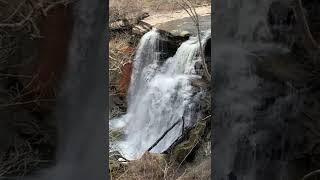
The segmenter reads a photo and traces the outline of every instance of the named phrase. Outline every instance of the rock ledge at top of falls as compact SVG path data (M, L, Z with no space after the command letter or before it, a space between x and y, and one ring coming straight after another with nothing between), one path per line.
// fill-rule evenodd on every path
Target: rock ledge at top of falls
M192 20L186 11L182 10L177 10L172 12L156 13L150 13L150 16L142 20L144 22L149 24L154 27L158 28L171 33L178 36L184 36L184 34L194 34L196 33L196 29ZM204 6L196 7L195 9L199 17L200 23L200 29L202 30L206 30L211 28L211 5L208 5Z

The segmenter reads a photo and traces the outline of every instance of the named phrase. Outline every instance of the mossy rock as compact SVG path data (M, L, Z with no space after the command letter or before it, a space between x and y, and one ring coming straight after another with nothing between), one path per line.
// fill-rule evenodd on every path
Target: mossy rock
M122 129L112 129L114 130L109 130L109 141L112 142L118 141L122 139L123 139L124 135L124 133Z
M180 36L185 37L190 37L191 35L191 33L187 31L182 31L181 33L180 31Z
M181 162L188 156L189 156L199 143L199 140L200 142L203 135L204 135L207 123L204 121L198 121L193 129L189 132L188 139L175 147L171 155L174 160L180 163Z
M182 162L188 154L192 149L194 147L195 143L187 141L188 142L184 142L180 144L175 147L172 155L174 160L178 162Z

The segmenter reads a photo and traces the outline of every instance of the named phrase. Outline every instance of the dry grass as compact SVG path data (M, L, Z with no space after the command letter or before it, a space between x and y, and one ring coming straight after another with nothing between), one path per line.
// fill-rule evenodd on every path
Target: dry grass
M109 162L111 169L110 173L112 180L173 180L210 180L211 172L211 162L210 158L202 161L198 164L189 164L187 168L186 167L182 167L178 169L178 165L167 160L167 158L160 154L155 154L146 152L141 159L135 160L130 162L126 164L121 163L117 161L113 161Z
M133 46L130 43L131 36L128 34L119 34L121 35L117 35L111 38L109 42L109 71L111 74L109 75L113 75L115 73L120 73L121 71L121 66L133 59L133 53L129 52L129 53L125 50L128 48Z
M176 179L175 170L175 165L166 161L163 155L146 152L142 157L141 159L129 162L126 166L125 170L122 173L121 171L117 173L115 171L113 174L113 178L111 179L124 180L174 180Z
M131 42L133 37L129 34L117 34L112 37L111 38L109 44L109 87L110 87L109 91L109 95L117 95L119 91L119 85L120 77L121 79L123 73L122 71L125 64L130 62L134 59L135 48L138 44L138 40L133 40L133 43Z
M210 180L211 178L211 160L210 158L208 159L203 161L198 165L194 167L190 167L184 170L186 171L176 180Z

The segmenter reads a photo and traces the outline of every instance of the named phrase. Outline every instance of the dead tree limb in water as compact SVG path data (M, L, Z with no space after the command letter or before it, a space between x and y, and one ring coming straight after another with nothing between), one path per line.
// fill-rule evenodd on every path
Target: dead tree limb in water
M181 132L182 136L184 134L185 122L183 116L182 119L182 134Z
M165 136L168 132L172 130L181 120L180 118L179 120L174 123L169 129L165 131L159 139L146 151L151 151ZM183 117L182 120L184 121Z
M199 17L193 4L190 0L182 0L178 2L179 6L185 11L186 11L192 20L195 26L197 31L197 35L199 43L200 53L201 60L205 71L205 76L208 81L212 80L211 79L211 76L209 72L205 61L205 57L202 45L201 39L200 22Z

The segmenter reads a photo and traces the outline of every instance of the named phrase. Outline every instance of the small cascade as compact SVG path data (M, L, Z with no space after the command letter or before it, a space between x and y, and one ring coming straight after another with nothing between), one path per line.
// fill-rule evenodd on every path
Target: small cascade
M298 179L293 169L296 165L292 162L297 154L302 154L299 148L303 140L291 130L300 128L298 117L301 106L301 97L298 91L291 87L290 83L271 80L270 75L262 74L262 69L268 69L263 64L270 64L264 56L269 56L274 59L273 54L284 55L290 53L290 49L282 44L273 41L273 35L268 26L268 12L273 0L269 1L265 0L260 1L252 0L245 1L225 1L217 3L217 23L215 44L213 70L215 76L214 99L214 136L215 142L213 150L214 158L214 179L225 180L283 180ZM290 1L279 0L285 4Z

